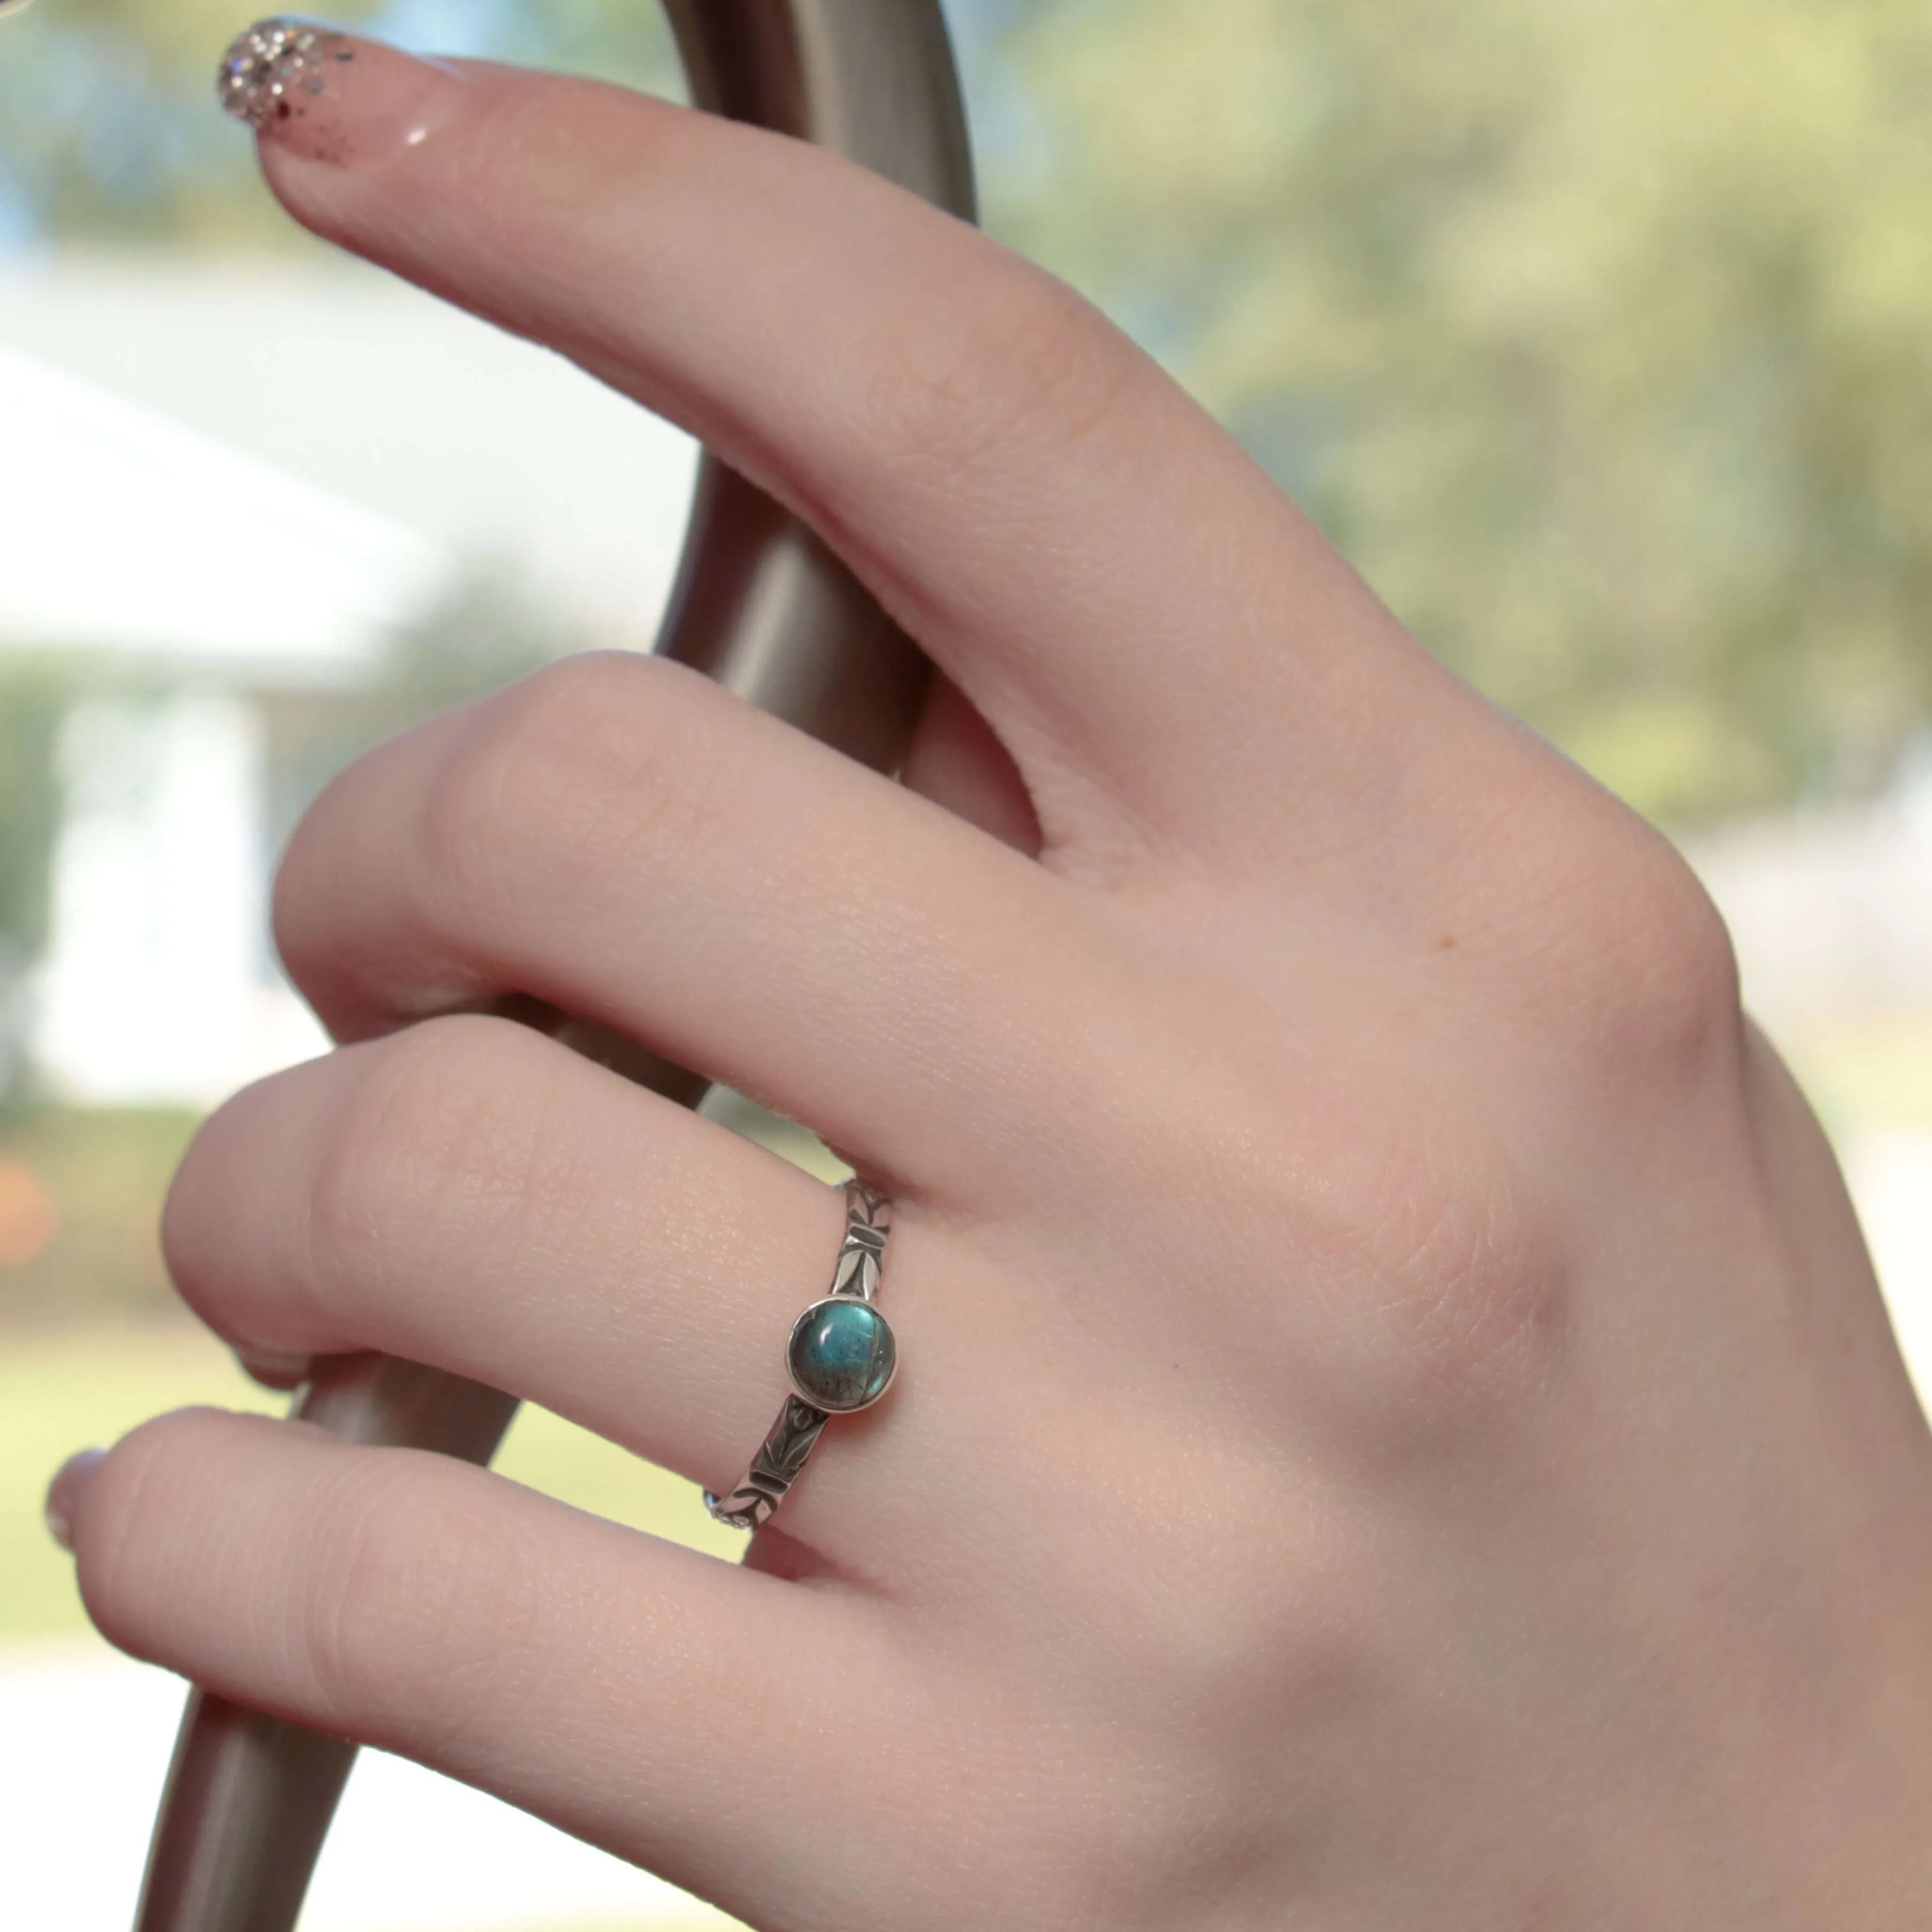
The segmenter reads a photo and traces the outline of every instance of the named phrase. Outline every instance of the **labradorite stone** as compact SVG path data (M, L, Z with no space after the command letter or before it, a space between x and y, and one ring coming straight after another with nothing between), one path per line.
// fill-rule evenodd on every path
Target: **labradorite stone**
M891 1379L896 1363L896 1343L889 1325L873 1306L854 1298L838 1298L820 1302L806 1310L794 1328L788 1351L788 1370L799 1394L816 1406L836 1413L861 1409L880 1398Z

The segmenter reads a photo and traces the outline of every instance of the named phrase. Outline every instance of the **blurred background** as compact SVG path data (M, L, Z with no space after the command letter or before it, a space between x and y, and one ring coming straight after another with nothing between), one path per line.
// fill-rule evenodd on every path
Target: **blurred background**
M952 0L994 228L1095 297L1244 439L1434 650L1676 836L1732 920L1753 1005L1798 1069L1842 1151L1921 1388L1932 1385L1932 13L1904 0ZM111 1932L126 1924L180 1690L94 1640L38 1516L45 1478L66 1453L185 1401L271 1406L170 1304L154 1234L164 1182L200 1112L240 1083L323 1044L274 968L263 903L277 848L318 785L356 752L418 716L572 649L649 645L669 586L693 457L686 440L560 363L326 252L283 221L256 182L248 139L213 106L214 62L242 20L214 0L44 0L0 22L0 1861L6 1917L43 1932ZM684 1932L725 1922L641 1876L406 1766L364 1761L304 1924L309 1932ZM338 10L408 44L586 70L676 94L670 45L648 0L397 0ZM724 1550L686 1486L532 1411L506 1452L512 1473L608 1514ZM736 1123L811 1161L804 1137L738 1108Z

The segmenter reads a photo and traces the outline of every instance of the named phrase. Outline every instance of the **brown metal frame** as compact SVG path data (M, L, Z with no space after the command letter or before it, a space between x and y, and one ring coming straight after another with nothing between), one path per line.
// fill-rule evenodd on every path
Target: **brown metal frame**
M815 535L741 478L708 457L702 469L680 579L659 649L860 760L890 771L904 754L927 669L915 648ZM972 160L956 65L938 0L665 0L697 106L834 148L966 219L976 213ZM196 1690L190 1696L156 1826L135 1932L292 1932L356 1748ZM514 1399L458 1377L398 1360L363 1357L324 1363L297 1402L296 1414L347 1442L426 1448L484 1464L494 1455L517 1406ZM684 1105L698 1105L708 1083L611 1036L518 1008L574 1046Z

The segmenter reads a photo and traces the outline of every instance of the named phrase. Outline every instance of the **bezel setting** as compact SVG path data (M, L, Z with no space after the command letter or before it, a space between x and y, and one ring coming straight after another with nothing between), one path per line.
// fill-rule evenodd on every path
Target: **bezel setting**
M869 1408L884 1398L896 1378L898 1365L896 1338L890 1322L869 1299L847 1293L822 1298L808 1305L796 1318L787 1340L785 1359L788 1376L800 1398L828 1414L854 1414ZM856 1402L831 1402L800 1372L798 1356L800 1346L809 1329L824 1310L862 1311L883 1340L886 1360L885 1374L876 1389Z

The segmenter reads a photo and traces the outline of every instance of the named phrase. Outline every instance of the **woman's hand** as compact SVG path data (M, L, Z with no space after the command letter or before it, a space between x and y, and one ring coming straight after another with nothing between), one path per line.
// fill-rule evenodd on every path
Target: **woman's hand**
M300 221L566 355L694 430L834 543L944 670L903 787L869 775L668 663L611 656L566 663L392 744L336 783L295 842L277 908L285 956L344 1048L244 1094L206 1127L170 1203L168 1252L192 1305L250 1354L386 1350L526 1396L714 1487L729 1486L772 1418L787 1324L824 1285L842 1224L837 1196L756 1148L476 1008L518 991L612 1025L809 1124L897 1197L884 1292L904 1368L887 1402L835 1427L744 1570L664 1546L434 1456L350 1448L304 1428L200 1412L148 1424L93 1474L74 1510L82 1588L110 1637L236 1698L438 1765L784 1932L1202 1928L1874 1932L1924 1923L1932 1864L1932 1453L1831 1156L1792 1084L1742 1018L1724 931L1670 847L1578 772L1439 669L1224 434L1073 295L979 235L826 154L601 86L488 68L426 68L357 41L263 137L269 180Z

